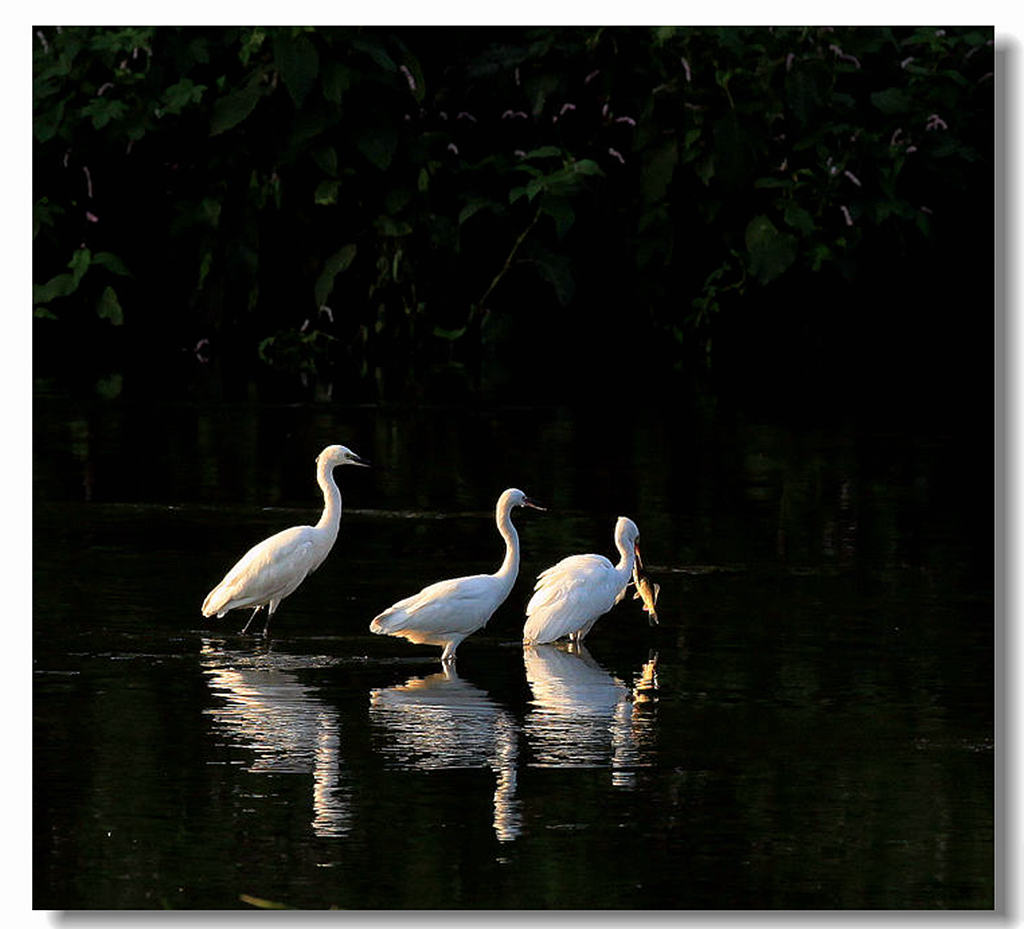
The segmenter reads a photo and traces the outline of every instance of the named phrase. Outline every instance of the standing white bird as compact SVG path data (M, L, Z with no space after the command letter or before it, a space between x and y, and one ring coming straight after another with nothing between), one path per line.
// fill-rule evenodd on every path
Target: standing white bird
M593 554L581 554L566 557L540 574L526 609L527 620L524 626L524 644L531 645L550 643L568 634L572 643L579 645L598 619L623 598L636 563L642 564L637 543L639 531L635 523L627 517L620 516L616 522L614 540L621 557L615 566L604 556Z
M256 607L242 632L246 633L256 615L262 607L267 607L267 616L262 635L267 637L271 619L281 601L295 590L305 578L322 563L330 551L337 537L342 509L341 495L333 477L334 466L348 465L370 466L368 462L344 446L331 444L317 456L317 481L324 494L324 509L316 526L298 526L283 530L257 544L244 555L207 596L202 606L202 615L222 617L229 611L237 608Z
M519 536L510 518L513 507L522 506L544 510L519 489L511 488L501 493L496 506L496 521L498 529L506 544L506 553L501 566L495 574L480 574L440 581L426 587L416 594L399 601L373 619L369 627L370 632L403 637L415 644L443 645L442 662L454 661L457 647L468 636L483 627L509 594L518 574L520 559Z

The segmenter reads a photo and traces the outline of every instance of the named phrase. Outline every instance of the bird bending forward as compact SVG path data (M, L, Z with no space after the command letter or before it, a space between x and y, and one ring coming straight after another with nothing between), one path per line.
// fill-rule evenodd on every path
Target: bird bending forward
M520 558L519 536L511 520L511 510L518 505L543 510L520 490L511 487L501 494L496 504L496 521L498 529L506 544L506 552L502 565L495 574L480 574L440 581L430 585L413 595L397 602L374 618L368 627L372 633L402 637L416 644L440 645L444 647L441 657L443 663L454 661L457 647L465 638L484 626L510 593L518 573Z
M567 634L573 644L579 645L598 619L623 598L632 575L635 562L642 564L637 541L640 533L635 523L627 517L620 516L616 522L614 540L621 557L615 566L604 556L593 554L581 554L566 557L539 575L531 598L527 605L523 637L524 644L535 645L553 642Z
M255 545L231 568L220 583L207 595L202 606L202 615L222 617L232 609L256 607L242 631L244 635L261 608L267 607L267 616L262 635L268 636L271 618L282 600L294 591L324 560L332 548L338 533L342 507L341 496L333 477L333 468L340 465L369 466L369 463L344 446L332 445L324 449L317 458L317 481L324 494L324 510L316 526L299 526L283 530Z

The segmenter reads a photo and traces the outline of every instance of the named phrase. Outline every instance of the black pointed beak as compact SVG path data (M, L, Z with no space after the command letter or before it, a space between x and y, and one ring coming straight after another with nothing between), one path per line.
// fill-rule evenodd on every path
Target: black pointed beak
M536 509L540 511L545 511L548 509L546 507L541 505L536 501L528 497L524 497L522 505L531 508Z
M370 461L357 455L353 455L353 457L349 459L349 463L365 467L372 467Z
M640 551L638 545L634 544L634 549L636 562L636 566L638 570L643 570L643 564Z

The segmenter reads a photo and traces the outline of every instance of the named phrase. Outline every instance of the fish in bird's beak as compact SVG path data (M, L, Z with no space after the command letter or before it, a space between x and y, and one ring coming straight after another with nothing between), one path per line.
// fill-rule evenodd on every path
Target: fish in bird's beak
M660 589L660 584L652 583L647 576L639 576L636 581L636 592L633 599L641 599L643 603L643 610L649 614L649 624L653 626L659 624L656 612L656 604Z
M650 578L639 572L641 566L638 553L637 562L634 566L633 581L636 588L636 592L633 599L640 599L643 603L643 610L649 614L649 624L653 626L659 624L656 612L656 605L660 590L660 584L650 582Z

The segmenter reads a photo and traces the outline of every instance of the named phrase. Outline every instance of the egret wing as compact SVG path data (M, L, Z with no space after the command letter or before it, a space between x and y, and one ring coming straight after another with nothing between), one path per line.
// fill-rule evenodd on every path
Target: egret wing
M398 633L408 625L423 633L471 632L483 625L499 604L496 578L490 575L475 575L445 580L429 585L416 594L399 601L376 617L371 625L389 633Z
M609 595L614 578L614 568L606 557L593 554L569 556L541 573L535 586L535 591L526 608L527 621L524 628L524 637L527 641L552 642L580 628L590 620L608 611L614 603L614 593Z
M286 596L296 588L311 570L319 564L318 551L309 527L294 527L282 531L254 546L233 566L219 585L212 591L204 605L204 612L216 612L221 615L229 609L260 604Z

